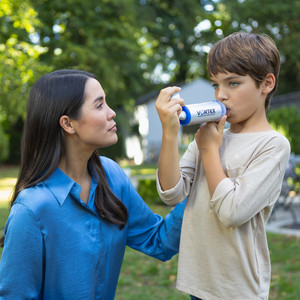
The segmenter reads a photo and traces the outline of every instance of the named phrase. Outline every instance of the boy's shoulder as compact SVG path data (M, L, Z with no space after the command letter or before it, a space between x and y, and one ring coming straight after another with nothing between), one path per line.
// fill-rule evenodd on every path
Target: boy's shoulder
M286 156L290 154L290 144L287 138L280 133L274 130L263 131L261 132L239 133L237 134L231 133L228 129L224 133L224 140L230 143L239 144L240 146L244 146L250 148L260 149L260 151L264 151L273 149L276 153L280 152L284 152Z

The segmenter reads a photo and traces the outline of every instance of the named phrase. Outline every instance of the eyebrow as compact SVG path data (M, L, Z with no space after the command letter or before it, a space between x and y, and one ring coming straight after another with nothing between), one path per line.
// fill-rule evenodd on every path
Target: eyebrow
M224 80L228 81L238 79L241 77L239 76L230 76L223 79ZM212 82L210 83L214 83L218 81L216 80L211 79L210 81Z
M98 101L103 101L104 97L102 96L98 96L100 97L95 98L93 102L94 103Z
M227 78L224 79L227 80L231 80L240 78L240 76L231 76Z

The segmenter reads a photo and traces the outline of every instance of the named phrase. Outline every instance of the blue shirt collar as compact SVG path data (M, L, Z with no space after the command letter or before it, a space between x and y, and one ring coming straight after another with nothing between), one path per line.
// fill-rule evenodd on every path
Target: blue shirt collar
M78 184L70 178L63 172L58 168L57 168L53 174L47 179L43 182L47 185L51 192L57 200L61 206L62 206L70 193L76 200L80 201L80 194L81 188L79 184ZM91 199L95 199L94 198L93 196L97 187L97 183L93 177L92 176L91 185L88 207L89 206L93 206L94 203L91 203Z

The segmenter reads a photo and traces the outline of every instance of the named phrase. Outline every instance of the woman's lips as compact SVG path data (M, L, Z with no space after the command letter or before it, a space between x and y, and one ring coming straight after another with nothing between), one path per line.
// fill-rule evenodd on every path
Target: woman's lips
M116 123L115 123L112 128L109 129L109 131L113 131L116 132L117 130L117 128Z

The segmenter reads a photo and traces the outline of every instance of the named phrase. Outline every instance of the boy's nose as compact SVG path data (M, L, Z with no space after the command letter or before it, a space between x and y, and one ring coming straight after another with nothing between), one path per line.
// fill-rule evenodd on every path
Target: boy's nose
M228 96L225 90L226 89L219 88L217 92L217 93L216 97L218 101L223 101L229 98L228 97Z

